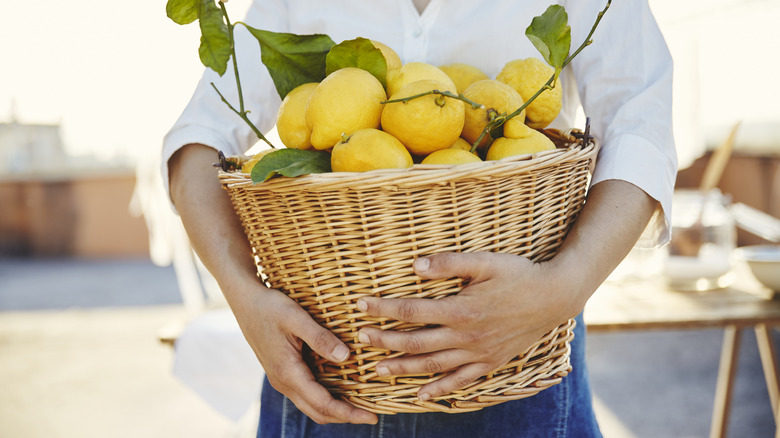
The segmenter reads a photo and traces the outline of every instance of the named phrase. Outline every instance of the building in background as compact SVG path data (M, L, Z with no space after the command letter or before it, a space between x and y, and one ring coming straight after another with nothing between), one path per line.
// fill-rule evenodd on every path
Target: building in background
M131 215L129 207L136 180L134 167L121 161L101 162L89 156L74 157L66 153L58 124L24 124L13 121L0 124L0 256L11 256L148 257L148 237L143 218Z
M13 120L9 123L0 123L0 175L52 171L66 163L69 157L65 153L64 147L60 131L60 125L46 124L22 124Z

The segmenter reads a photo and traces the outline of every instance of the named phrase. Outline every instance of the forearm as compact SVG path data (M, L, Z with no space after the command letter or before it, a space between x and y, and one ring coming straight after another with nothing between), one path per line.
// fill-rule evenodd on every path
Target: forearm
M576 292L573 303L580 310L593 293L625 257L639 238L657 207L658 203L638 187L628 182L617 180L609 180L596 184L591 188L586 202L576 222L567 236L557 256L549 264L567 285L571 285L565 289Z
M205 265L218 282L229 303L240 297L230 295L248 289L237 285L243 282L259 284L249 245L238 218L226 193L222 188L212 163L217 162L217 155L213 148L198 144L185 146L173 155L169 163L171 198L178 211L194 249Z

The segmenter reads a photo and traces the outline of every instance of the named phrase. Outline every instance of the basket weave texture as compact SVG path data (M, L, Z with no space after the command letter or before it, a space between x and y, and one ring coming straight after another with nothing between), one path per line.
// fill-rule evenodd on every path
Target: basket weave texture
M356 308L357 299L367 296L435 299L457 293L464 285L461 279L425 280L415 275L412 266L416 257L438 253L488 251L522 255L536 262L552 259L583 204L596 149L594 142L586 145L571 135L547 131L559 148L530 156L456 166L418 166L401 170L381 170L359 173L326 173L293 178L277 178L255 185L246 173L220 172L220 178L231 199L253 249L259 273L269 286L284 292L302 306L316 321L338 336L352 350L348 361L336 365L309 350L303 352L317 380L335 395L371 412L386 414L437 411L454 413L472 411L506 401L528 397L560 382L571 370L569 357L574 321L566 321L498 370L457 391L425 402L415 397L419 387L443 376L439 374L379 377L374 369L378 361L406 354L359 343L356 332L366 326L397 330L415 330L422 325L367 316Z

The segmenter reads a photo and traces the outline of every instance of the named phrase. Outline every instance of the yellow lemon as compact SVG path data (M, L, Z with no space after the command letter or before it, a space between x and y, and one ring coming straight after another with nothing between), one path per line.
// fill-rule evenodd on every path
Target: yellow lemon
M531 133L528 137L519 139L502 137L495 140L488 151L486 159L490 161L517 155L533 154L542 151L555 149L554 143L546 136L540 132L532 129Z
M342 134L349 134L359 129L368 128L378 128L386 94L382 85L371 73L361 69L349 67L337 70L329 75L314 89L306 108L306 122L311 130L311 144L315 149L324 150L333 147L341 138Z
M514 118L518 120L511 120L503 125L503 136L510 138L524 138L528 136L533 129L529 127L524 123L520 123L520 120L516 118ZM523 111L521 114L525 113Z
M467 150L452 148L448 148L435 151L430 154L423 159L422 164L439 164L454 165L475 162L481 162L482 160L477 156L471 153Z
M306 120L306 107L310 97L318 83L305 83L291 90L283 100L277 114L277 120L276 122L278 134L282 142L287 148L304 149L312 149L311 144L311 131L307 125Z
M521 96L511 87L499 81L487 79L475 82L461 94L472 101L483 105L483 108L475 109L470 105L466 105L464 127L461 136L473 145L490 122L500 115L508 115L520 107L524 102ZM526 131L524 126L525 110L518 115L507 121L503 126L505 134L518 135ZM486 135L480 143L479 147L486 147L490 142L490 136Z
M241 171L244 173L250 173L250 174L256 163L262 159L266 155L271 152L278 150L279 149L265 149L252 156L250 159L242 163Z
M546 84L554 72L554 68L535 58L528 58L509 61L495 79L505 83L517 90L524 100L527 100ZM541 129L549 125L558 115L562 106L562 88L558 82L552 89L548 89L541 93L526 109L526 123L533 128Z
M461 137L460 137L449 147L452 149L458 149L467 151L471 152L472 145L467 141ZM475 150L473 154L477 156L477 151Z
M451 63L438 67L443 71L451 78L455 85L458 93L462 93L468 86L477 81L489 79L489 77L477 67L463 63Z
M395 70L388 70L387 75L387 92L388 96L392 96L404 86L416 81L426 79L435 80L446 84L446 90L457 93L457 88L453 82L446 73L437 67L427 63L419 62L410 62Z
M334 146L331 156L331 167L334 172L360 172L378 169L401 168L407 168L413 166L413 160L408 151L400 141L391 135L378 129L369 128L355 131L350 135L346 135Z
M464 103L460 100L438 95L432 94L401 102L387 103L381 115L381 123L382 129L396 137L415 155L426 155L434 151L450 147L459 137L462 131L465 117ZM432 80L420 80L406 85L390 97L390 100L403 99L433 90L441 90L446 84Z
M388 72L390 70L398 69L402 67L402 62L398 54L391 48L383 43L379 42L380 41L371 40L374 46L381 51L386 61L387 68Z

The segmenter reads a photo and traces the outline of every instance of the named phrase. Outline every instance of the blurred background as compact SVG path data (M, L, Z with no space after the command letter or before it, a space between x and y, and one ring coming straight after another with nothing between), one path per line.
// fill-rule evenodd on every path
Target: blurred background
M173 341L185 326L206 310L224 308L219 292L190 251L177 217L172 213L158 175L161 140L186 103L203 69L197 57L198 28L173 24L165 15L165 2L42 1L5 3L0 18L0 50L4 60L0 75L0 388L0 437L180 436L201 437L252 436L256 413L246 400L237 408L215 407L213 395L187 380L187 370L178 369ZM741 122L734 144L734 152L718 187L732 199L780 218L780 81L773 79L780 63L775 53L780 47L780 0L650 0L675 61L675 134L680 160L679 187L696 187L713 149L725 140L734 123ZM597 405L608 436L707 436L716 369L717 359L720 331L683 332L672 340L648 332L641 341L616 335L593 335L590 347ZM651 366L641 345L653 345L655 353L678 354L681 343L703 349L689 358L706 371L686 379L679 368L666 370L671 398L675 387L687 396L690 411L683 415L660 398L644 397L632 411L620 400L620 382L632 382L643 367ZM748 361L739 365L745 392L737 394L731 426L735 436L774 436L774 426L758 361ZM231 0L228 10L237 19L248 6L249 0ZM634 348L631 361L618 364L607 359L618 351ZM760 237L740 230L739 245L764 243ZM755 357L750 339L744 345L743 357ZM252 382L242 393L251 398L259 382Z

